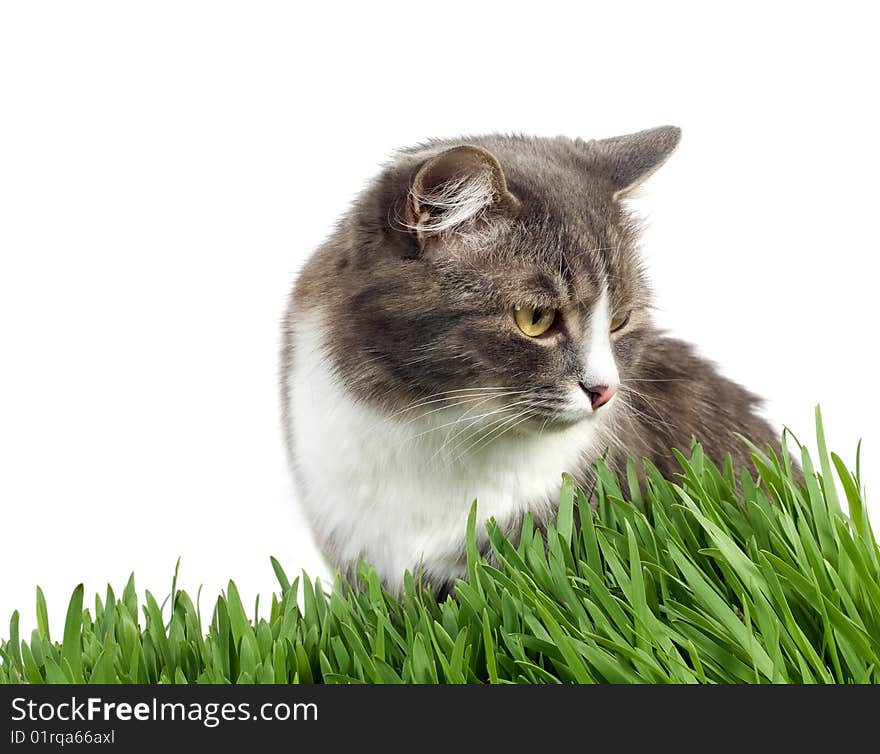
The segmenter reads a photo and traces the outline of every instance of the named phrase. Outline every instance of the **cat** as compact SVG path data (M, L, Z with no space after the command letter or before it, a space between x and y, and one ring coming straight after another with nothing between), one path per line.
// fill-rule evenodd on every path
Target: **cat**
M666 161L680 140L680 129L666 126L618 137L596 140L495 135L430 142L399 152L355 201L328 240L311 256L295 283L283 324L281 371L283 420L289 458L301 503L319 544L334 566L353 576L361 558L373 566L386 588L399 594L405 570L418 573L440 593L466 573L465 528L472 501L477 500L479 545L486 549L485 521L491 516L513 534L527 511L542 523L554 514L563 471L585 486L599 456L619 473L629 457L650 459L666 476L679 470L670 448L688 450L695 435L710 458L721 461L729 451L737 467L748 462L748 449L733 433L777 447L775 432L757 412L761 400L721 374L686 343L663 335L651 322L651 293L637 249L638 227L625 208L625 198Z

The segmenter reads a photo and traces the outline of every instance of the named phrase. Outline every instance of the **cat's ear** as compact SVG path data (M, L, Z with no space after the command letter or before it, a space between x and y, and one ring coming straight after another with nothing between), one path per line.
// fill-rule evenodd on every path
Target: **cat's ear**
M517 202L508 189L505 177L498 160L487 150L474 146L459 146L447 150L433 157L419 168L413 179L408 193L405 211L405 224L414 234L424 252L433 241L454 235L463 235L473 231L482 223L492 222L492 215L514 206Z
M672 126L662 126L632 134L587 142L586 146L592 158L594 170L606 178L613 190L615 199L623 196L637 187L652 174L668 159L679 143L682 129Z

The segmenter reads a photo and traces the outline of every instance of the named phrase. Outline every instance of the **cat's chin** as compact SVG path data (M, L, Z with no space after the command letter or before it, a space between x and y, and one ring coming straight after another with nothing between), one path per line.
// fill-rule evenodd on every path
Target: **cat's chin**
M545 432L554 430L563 431L578 425L588 426L592 425L596 426L602 424L614 413L617 400L615 395L608 403L597 410L580 401L575 401L556 410L551 417L540 422Z
M550 419L539 422L539 426L543 425L543 431L561 430L566 430L580 424L588 424L597 422L600 418L598 414L590 409L572 408L566 408L558 411Z

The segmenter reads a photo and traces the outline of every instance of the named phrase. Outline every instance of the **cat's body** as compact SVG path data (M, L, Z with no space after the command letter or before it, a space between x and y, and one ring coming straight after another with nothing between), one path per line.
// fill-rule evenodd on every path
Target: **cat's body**
M731 451L738 466L747 460L746 448L732 436L738 431L760 444L774 443L774 431L753 412L758 400L698 357L688 345L657 333L649 318L650 297L635 250L636 231L620 204L622 196L663 162L678 141L678 129L666 128L601 142L497 136L436 143L401 153L345 216L334 234L311 258L296 283L284 325L282 392L289 453L300 498L318 541L335 566L351 572L361 558L373 565L389 589L400 590L404 570L419 571L438 589L464 574L464 530L471 503L477 498L479 522L492 517L513 531L527 510L543 521L553 513L563 471L587 484L593 462L604 453L610 466L622 470L627 456L647 457L668 475L676 469L670 448L687 449L694 435L718 461Z

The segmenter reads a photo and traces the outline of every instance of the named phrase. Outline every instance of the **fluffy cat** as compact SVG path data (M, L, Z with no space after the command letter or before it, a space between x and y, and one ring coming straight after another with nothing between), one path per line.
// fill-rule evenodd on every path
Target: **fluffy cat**
M302 504L320 546L336 567L351 573L361 558L373 565L389 590L400 591L404 570L418 571L439 591L465 573L464 532L471 501L478 499L478 525L491 516L513 533L527 510L540 522L553 514L564 470L587 485L592 463L604 453L610 466L622 469L628 456L648 458L667 475L678 469L669 448L687 449L695 435L709 456L720 460L730 451L737 466L747 461L747 450L732 436L739 431L761 445L775 444L775 431L755 413L758 398L721 375L687 344L661 334L651 322L651 295L637 251L638 229L623 207L624 198L667 159L679 142L679 128L661 127L630 135L595 141L498 135L432 142L399 152L342 218L332 236L311 256L294 285L283 327L282 402L289 456Z

